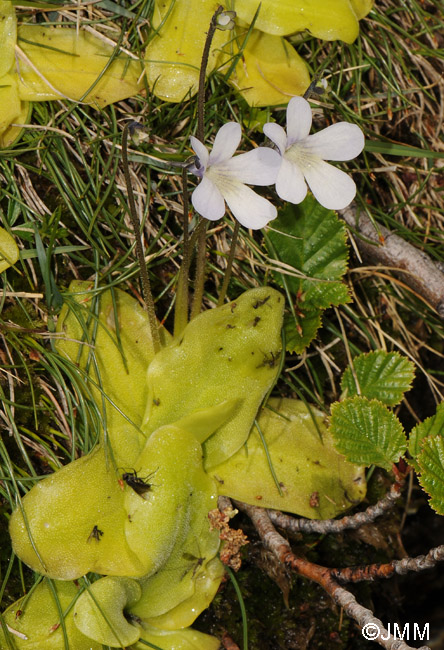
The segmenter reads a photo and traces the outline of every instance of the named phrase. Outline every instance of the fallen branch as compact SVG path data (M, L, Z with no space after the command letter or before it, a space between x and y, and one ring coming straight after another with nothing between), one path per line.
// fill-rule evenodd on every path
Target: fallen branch
M318 520L298 519L282 513L278 511L267 510L269 517L273 524L290 532L325 533L338 533L348 529L357 529L363 525L370 523L390 509L391 509L399 497L404 482L397 482L392 485L390 490L386 496L381 499L378 503L367 508L364 512L360 512L353 515L346 516L340 519Z
M349 567L342 569L331 569L330 572L333 577L342 582L348 582L371 581L378 578L389 578L395 574L404 575L410 572L418 572L435 567L437 563L444 560L444 544L433 549L426 555L421 555L414 558L409 557L383 564L376 564L359 567Z
M257 507L234 501L237 508L245 512L250 518L263 542L264 546L274 553L278 560L290 569L307 578L318 583L347 614L358 623L365 638L375 641L388 650L414 650L402 640L394 638L383 625L381 621L374 616L372 612L358 603L353 594L338 584L334 579L330 569L313 563L303 558L297 557L292 551L288 541L277 532L270 520L267 511ZM430 650L426 645L418 650Z
M363 213L358 214L356 205L353 203L343 210L339 211L340 216L344 219L349 227L355 229L362 237L357 237L355 241L362 255L373 263L380 264L388 267L403 279L402 280L436 310L440 318L444 319L444 274L429 256L383 226L378 224L376 229L370 219Z

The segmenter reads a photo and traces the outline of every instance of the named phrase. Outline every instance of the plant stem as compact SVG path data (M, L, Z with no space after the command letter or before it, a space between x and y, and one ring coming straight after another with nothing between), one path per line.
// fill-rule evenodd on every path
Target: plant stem
M202 56L199 76L198 97L198 120L196 136L199 141L204 143L204 118L205 96L205 82L206 70L212 41L217 25L217 19L219 15L224 10L220 4L212 17L205 42ZM191 319L200 314L204 289L205 277L206 230L208 225L204 219L200 219L198 226L198 243L196 265L195 289L191 313Z
M188 284L190 260L190 251L188 229L188 210L189 204L188 200L187 177L187 171L185 166L182 171L183 216L183 255L179 275L176 296L176 301L174 319L174 336L178 337L185 327L188 321Z
M197 248L196 271L194 286L195 289L191 313L191 320L200 313L204 289L205 275L205 261L206 243L207 221L203 218L201 218L197 227L198 231L197 238Z
M232 238L229 254L228 261L223 283L219 297L217 305L218 307L223 305L226 295L232 271L232 267L234 259L238 236L239 229L240 225L236 219L235 222Z
M142 287L142 292L145 308L148 314L149 321L154 351L158 352L161 348L160 338L152 293L143 249L141 236L140 225L137 213L129 170L128 157L127 153L128 149L128 136L129 126L128 122L123 129L122 142L122 160L128 198L129 214L135 237L135 244L138 261Z
M212 41L217 25L217 18L224 8L220 5L212 16L203 51L200 69L198 92L198 122L196 136L203 144L204 140L204 117L205 95L205 82L206 70Z

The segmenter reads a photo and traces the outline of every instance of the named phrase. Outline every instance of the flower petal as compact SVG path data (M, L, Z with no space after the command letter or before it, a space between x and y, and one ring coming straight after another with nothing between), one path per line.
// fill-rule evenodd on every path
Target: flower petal
M307 186L302 173L297 165L284 158L276 181L276 191L279 197L294 204L300 203L305 197L307 193Z
M270 185L275 184L282 158L279 153L268 147L260 147L246 153L238 155L225 163L225 165L230 171L240 182L255 185Z
M263 127L263 132L273 143L277 145L280 151L281 155L283 155L287 146L287 136L285 130L279 125L275 123L266 123Z
M305 139L308 135L311 127L312 119L312 112L308 101L301 97L293 97L290 101L287 107L287 147L298 141Z
M222 218L225 213L225 205L223 197L220 191L210 179L205 176L193 192L191 197L193 206L200 215L210 220L216 220Z
M230 186L229 191L224 192L224 197L233 215L243 227L254 229L260 229L277 216L277 211L274 205L269 201L259 195L250 188L238 182L238 184Z
M241 126L236 122L228 122L221 127L216 135L209 161L210 165L220 164L233 156L240 143L241 137Z
M304 169L304 174L307 182L313 194L320 204L326 208L335 210L342 209L351 203L356 193L356 186L352 178L344 172L329 164L323 161L317 161L316 163L309 166Z
M205 170L208 164L209 156L208 150L206 148L196 137L190 135L191 146L195 153L198 157L201 164Z
M301 145L311 153L316 155L325 160L333 160L340 161L351 160L360 154L364 146L364 134L357 125L344 122L340 122L330 126L313 135L309 135Z

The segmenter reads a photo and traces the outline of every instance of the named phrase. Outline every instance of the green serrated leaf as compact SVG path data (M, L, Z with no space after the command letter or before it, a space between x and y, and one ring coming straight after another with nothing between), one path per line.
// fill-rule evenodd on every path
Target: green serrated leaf
M428 437L434 437L440 435L444 436L444 401L437 408L435 414L413 428L409 437L408 450L413 458L408 462L419 472L419 466L415 459L421 452L423 441Z
M332 408L331 425L330 429L335 441L336 448L341 453L351 462L367 466L374 464L389 470L393 463L397 462L406 449L406 437L402 426L397 417L380 402L376 400L369 400L364 397L356 396L334 404Z
M289 204L279 212L277 219L273 221L273 227L269 232L269 237L279 260L303 273L307 279L314 278L332 281L341 279L347 269L348 250L346 244L346 233L344 224L339 220L334 211L328 210L319 204L312 196L308 196L301 204L295 205ZM289 277L288 281L291 288L296 292L300 289L300 279Z
M345 284L336 281L328 282L320 281L322 282L312 282L303 297L305 302L318 309L325 309L331 306L337 306L341 304L345 304L351 301L349 290Z
M396 352L387 352L379 350L358 356L353 362L355 373L354 377L351 368L347 368L342 377L341 387L345 396L349 397L359 394L370 399L377 399L389 406L394 406L401 401L404 393L410 389L414 376L414 367L412 363Z
M422 449L417 459L420 470L419 482L424 489L430 496L430 504L439 514L444 515L444 436L432 436L423 440Z
M305 314L303 318L298 318L296 321L292 314L286 314L284 318L284 326L286 349L289 352L299 354L303 352L316 335L316 333L322 323L322 317L321 319L322 310L314 310L313 312Z
M337 217L334 212L323 207L312 196L308 196L300 205L290 204L281 210L269 231L267 241L270 256L286 266L287 270L294 269L294 275L285 273L285 287L295 298L295 306L298 317L298 323L294 323L294 316L287 324L287 351L302 352L314 337L321 323L322 311L330 306L343 304L350 301L350 296L346 286L341 281L347 267L348 250L346 244L346 233L344 225ZM284 285L282 273L274 272L278 282Z

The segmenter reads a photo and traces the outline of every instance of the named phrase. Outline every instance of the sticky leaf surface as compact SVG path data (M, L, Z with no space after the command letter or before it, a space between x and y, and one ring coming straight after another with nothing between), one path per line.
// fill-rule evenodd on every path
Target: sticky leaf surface
M309 518L328 518L333 517L361 501L365 494L365 482L362 468L347 462L344 457L335 450L332 439L326 428L324 415L313 407L308 408L301 400L271 398L259 418L259 423L277 480L281 488L281 495L271 472L264 445L256 427L252 431L245 446L224 463L212 469L211 473L217 481L219 493L254 505L287 511Z

